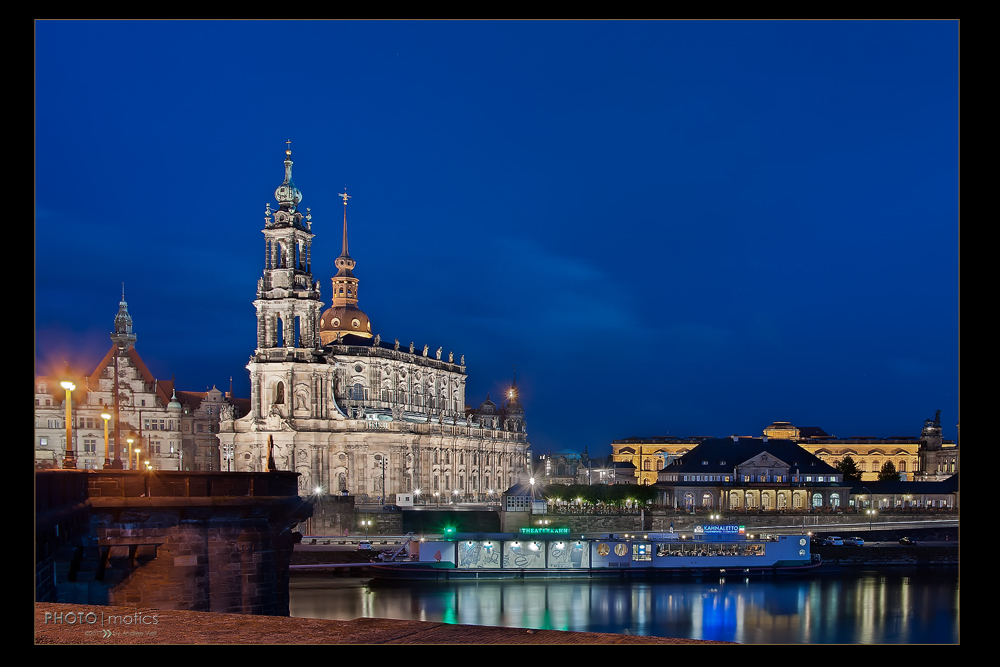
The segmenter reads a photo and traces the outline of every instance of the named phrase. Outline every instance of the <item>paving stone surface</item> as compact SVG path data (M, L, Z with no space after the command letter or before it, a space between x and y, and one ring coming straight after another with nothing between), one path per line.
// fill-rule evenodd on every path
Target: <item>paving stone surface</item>
M101 606L46 603L35 603L35 644L383 644L726 644L722 642L612 634L448 624L433 622L364 618L344 621L182 611L165 611L141 607Z

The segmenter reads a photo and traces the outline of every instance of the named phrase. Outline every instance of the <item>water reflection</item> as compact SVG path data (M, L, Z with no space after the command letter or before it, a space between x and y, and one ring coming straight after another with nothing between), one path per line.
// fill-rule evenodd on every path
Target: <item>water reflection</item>
M297 575L292 578L291 616L337 619L376 617L437 621L466 624L621 633L758 643L955 643L959 641L959 590L957 570L939 570L927 572L864 572L836 573L805 579L752 580L731 576L711 581L612 581L586 580L443 582L368 586L364 579L324 578Z

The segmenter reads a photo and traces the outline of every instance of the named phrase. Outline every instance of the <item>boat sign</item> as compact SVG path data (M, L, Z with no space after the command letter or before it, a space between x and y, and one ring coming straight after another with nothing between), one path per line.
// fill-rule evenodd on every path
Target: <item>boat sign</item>
M745 534L745 526L739 525L712 525L695 526L694 534L737 534L741 535Z

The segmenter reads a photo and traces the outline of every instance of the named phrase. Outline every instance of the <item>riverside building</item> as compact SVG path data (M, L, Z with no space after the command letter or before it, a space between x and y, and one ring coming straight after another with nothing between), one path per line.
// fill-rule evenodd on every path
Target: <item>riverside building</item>
M320 284L313 276L313 217L309 208L300 211L301 193L292 182L291 150L287 150L284 179L275 192L278 209L266 208L264 222L264 261L254 304L257 315L257 345L247 366L251 383L250 405L246 416L223 412L219 436L224 464L235 471L263 471L272 463L277 469L299 472L300 495L348 494L376 501L411 492L421 499L440 502L491 497L514 484L529 466L530 454L523 410L513 383L499 404L487 398L475 410L466 405L467 366L464 356L413 341L383 340L369 316L359 305L359 279L354 275L358 264L349 252L347 218L348 194L343 192L342 253L336 258L329 309L323 309Z

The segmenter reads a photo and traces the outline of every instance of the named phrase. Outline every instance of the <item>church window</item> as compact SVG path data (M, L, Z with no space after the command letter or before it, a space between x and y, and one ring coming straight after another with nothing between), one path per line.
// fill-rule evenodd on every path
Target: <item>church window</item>
M276 404L284 404L284 386L283 382L278 382L275 388L275 397L273 403Z
M365 399L364 393L364 389L363 385L359 383L355 383L352 388L351 400L362 401Z
M45 405L47 406L51 406L51 400L49 399L45 399Z

